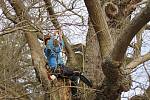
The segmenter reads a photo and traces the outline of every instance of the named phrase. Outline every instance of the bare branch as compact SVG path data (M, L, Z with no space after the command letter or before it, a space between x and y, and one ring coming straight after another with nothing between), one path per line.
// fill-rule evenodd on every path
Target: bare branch
M126 70L130 70L127 72L130 72L139 65L149 60L150 60L150 52L146 54L135 59L131 62L128 64L126 68L128 69Z
M56 29L61 29L60 25L57 19L57 16L53 15L55 14L53 8L52 7L51 0L44 0L46 7L50 17L53 24ZM68 55L67 54L68 58L68 62L72 65L70 66L77 65L77 62L75 58L75 54L72 49L70 44L68 42L65 36L63 34L63 39L65 43L65 48Z
M142 0L142 1L136 4L136 6L139 6L143 4L147 3L147 0Z
M147 23L145 30L150 30L150 25L148 24Z
M122 61L124 57L124 55L126 51L128 46L133 38L138 32L138 30L139 32L141 28L150 21L150 0L147 5L143 11L141 11L141 13L133 19L129 25L124 29L117 41L113 49L112 56L113 60L118 61Z
M29 25L25 25L27 26L17 27L13 28L1 31L0 32L0 36L1 36L12 33L18 30L26 30L23 28L29 27ZM27 31L29 31L28 29Z
M144 32L145 26L136 34L136 42L134 44L134 51L133 58L136 58L140 56L141 54L142 40L142 33Z
M4 0L0 0L1 4L0 2L0 7L1 7L3 12L6 17L14 23L16 24L20 23L19 20L16 15L13 15L11 14L6 6L6 2L5 4ZM37 35L40 40L43 40L43 37L41 33L43 32L40 30L40 26L34 25L33 26L32 24L29 20L30 25L33 27L34 26L34 29L36 29L36 30ZM14 32L14 31L20 29L19 30L22 28L18 28L18 29L14 29L10 31L0 32L0 36ZM28 15L27 19L30 19ZM35 30L32 30L32 31L36 31ZM37 32L38 31L40 32Z
M56 29L60 29L60 27L59 23L57 19L57 16L56 16L52 7L51 0L44 0L46 7L47 10L49 14L51 20L53 24Z
M74 9L73 4L74 4L76 0L73 1L72 8L68 8L64 3L59 1L60 0L55 0L62 5L66 10L67 11L69 11L76 15L80 18L81 18L82 22L83 22L83 16L82 16L77 13L73 11L73 7Z
M129 15L135 10L138 4L139 3L143 1L141 0L130 0L130 2L128 3L124 13L128 16Z
M10 20L14 23L20 22L19 21L19 19L18 21L17 16L11 14L6 6L6 2L5 4L4 0L0 0L0 6L2 9L4 15Z
M4 91L6 91L10 94L16 97L16 96L20 96L20 94L12 89L7 87L8 88L4 87L6 86L0 85L0 89ZM6 99L8 97L4 96L2 97L0 97L0 99ZM27 95L26 98L20 98L20 100L26 100L27 99ZM29 99L29 98L28 97L28 99Z

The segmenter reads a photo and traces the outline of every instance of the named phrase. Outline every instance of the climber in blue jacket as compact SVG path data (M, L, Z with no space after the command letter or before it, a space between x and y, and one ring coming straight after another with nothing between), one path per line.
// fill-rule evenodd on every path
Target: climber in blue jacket
M92 87L92 82L85 77L82 73L83 72L72 70L74 69L70 69L70 68L65 66L64 64L62 55L63 51L64 43L60 36L58 32L60 31L56 31L53 35L48 34L44 36L44 40L46 47L44 50L45 55L47 59L49 68L52 72L50 75L48 73L48 77L51 81L52 80L59 78L62 79L66 78L71 80L71 86L78 86L79 84L80 78L87 86ZM71 87L71 90L72 96L78 96L77 92L77 88L75 87ZM59 65L59 70L56 70Z
M62 54L64 44L62 40L58 39L61 38L56 34L58 34L56 30L54 34L53 35L53 36L49 34L48 34L44 36L44 40L46 47L44 50L45 56L47 57L48 63L49 66L52 71L54 71L57 67L58 65L63 66L64 64Z

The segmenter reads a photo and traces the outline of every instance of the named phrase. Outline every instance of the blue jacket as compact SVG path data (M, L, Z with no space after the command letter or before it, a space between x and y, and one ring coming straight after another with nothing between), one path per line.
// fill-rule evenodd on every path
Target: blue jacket
M63 41L60 42L62 43L58 44L60 45L55 47L53 44L53 42L54 38L51 38L50 41L49 39L45 49L44 50L45 55L47 58L49 67L53 69L55 69L56 68L58 64L63 65L64 64L62 54L61 55L62 51L62 48L64 45Z

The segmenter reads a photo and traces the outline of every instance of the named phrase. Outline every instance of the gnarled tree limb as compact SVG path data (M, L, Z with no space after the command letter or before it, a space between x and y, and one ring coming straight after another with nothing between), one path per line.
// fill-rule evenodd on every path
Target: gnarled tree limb
M0 6L2 9L4 15L10 20L14 23L17 24L15 23L19 22L19 19L17 19L17 16L11 14L6 6L6 2L5 4L4 0L0 0Z
M113 49L112 56L113 60L118 61L122 61L126 52L128 46L133 38L138 32L138 30L139 32L141 28L150 21L150 0L147 5L143 11L141 11L141 13L133 19L129 25L124 29L117 41Z
M39 77L38 78L42 84L43 88L43 89L45 92L50 91L50 88L48 86L49 81L47 75L47 71L45 67L44 67L46 63L45 64L44 54L43 56L43 51L37 39L36 33L33 32L29 33L31 32L26 32L25 35L26 38L30 49L31 51L31 55L33 63L33 64L35 68L38 73L37 74L36 72L37 76L41 76ZM14 9L20 21L25 20L31 21L29 19L30 17L26 11L25 6L20 0L11 0L9 1L11 5ZM49 100L50 96L49 94L45 93L45 100ZM26 22L24 23L22 24L24 25L28 25L28 23ZM31 29L34 27L30 27L27 29Z
M84 0L85 2L85 4L87 8L89 15L95 31L97 35L99 41L101 54L102 56L102 58L104 58L108 56L109 56L110 53L113 45L112 40L108 26L105 18L104 13L101 6L100 1L101 0Z
M130 70L127 72L130 72L139 65L149 60L150 60L150 52L146 54L135 59L128 64L126 68L128 69L126 70Z
M6 2L5 4L4 0L0 0L1 4L0 2L0 7L1 7L4 15L11 21L15 24L16 24L20 23L19 18L15 15L13 15L11 14L6 6ZM39 31L35 33L37 34L37 35L40 40L43 40L43 35L41 34L41 30L38 29L40 28L35 28L35 30ZM10 32L4 32L0 35L4 35L8 33L12 33ZM29 15L27 19L30 20ZM29 22L30 22L30 21L29 20ZM39 26L38 25L38 27L39 27ZM14 29L13 28L13 30L14 30Z

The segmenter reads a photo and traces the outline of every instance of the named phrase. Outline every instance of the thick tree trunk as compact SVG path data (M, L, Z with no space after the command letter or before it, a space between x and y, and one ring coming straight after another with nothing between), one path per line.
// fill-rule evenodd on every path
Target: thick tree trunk
M92 23L97 36L99 41L101 56L102 54L102 58L104 58L108 56L109 56L111 50L113 45L113 43L110 33L107 23L105 18L104 13L101 7L100 1L98 0L84 0L85 2L85 4L89 13L90 18Z
M100 47L99 45L97 36L94 30L92 23L89 20L89 27L88 32L86 38L86 42L85 57L85 69L86 75L91 81L92 79L93 84L93 88L96 88L102 85L102 82L104 78L104 75L102 71L101 65L101 61L102 61L99 47ZM95 91L88 91L86 99L89 100L93 100L95 97Z
M112 59L106 59L102 64L103 74L104 72L105 78L101 87L98 87L99 92L98 90L96 97L96 99L94 100L118 100L120 97L122 92L124 91L128 91L131 85L130 76L126 75L126 74L122 66L123 65L112 61L110 60Z
M38 81L39 79L43 87L43 89L45 93L45 100L49 100L50 98L50 94L48 93L50 90L50 88L48 86L49 81L47 75L47 71L44 66L45 66L46 62L45 64L44 54L43 56L43 51L38 41L36 33L33 33L27 32L26 31L25 36L27 40L27 42L31 51L31 55L33 64L35 68L38 73L36 73L38 77ZM26 12L25 6L23 4L20 0L11 0L10 3L14 9L16 13L16 14L19 18L20 21L24 21L25 22L20 25L28 25L27 21L28 22L29 21L30 22L29 16ZM28 27L27 29L32 29L32 27Z
M119 99L122 91L126 91L128 90L130 86L129 77L125 76L125 73L123 68L122 67L122 63L114 62L111 57L110 52L111 52L113 43L112 42L112 38L110 35L110 34L103 11L101 7L100 1L96 0L85 0L85 3L87 7L91 21L93 25L94 29L96 32L96 33L100 31L97 35L99 42L100 46L100 50L102 57L103 62L102 63L102 69L105 76L105 78L102 84L102 86L98 86L100 87L96 88L100 91L97 91L96 98L96 100L115 100Z
M49 81L47 75L47 70L44 68L46 63L45 62L44 56L43 56L44 54L42 53L43 51L41 47L40 46L39 42L37 40L36 34L34 33L27 33L29 32L25 33L25 36L26 38L31 51L31 55L33 64L35 68L38 73L36 73L38 80L39 80L43 87L43 89L45 92L44 100L49 100L50 98L50 94L47 92L50 92L51 89L49 87Z

